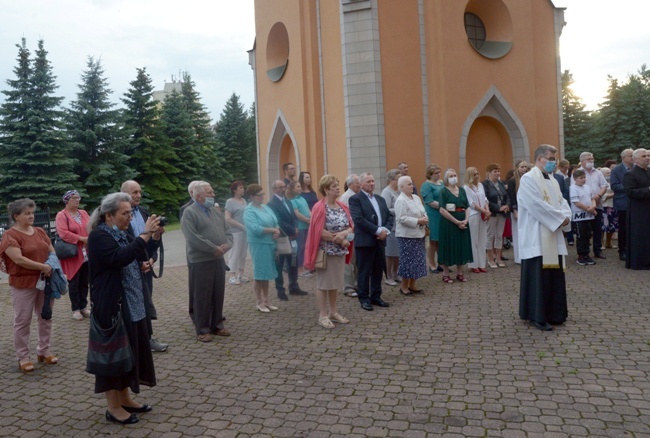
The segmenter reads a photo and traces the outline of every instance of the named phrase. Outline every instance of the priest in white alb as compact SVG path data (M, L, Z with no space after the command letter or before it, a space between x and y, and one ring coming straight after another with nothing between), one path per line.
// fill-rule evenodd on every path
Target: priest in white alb
M519 253L522 259L521 268L520 299L519 314L522 319L528 320L537 328L544 331L553 330L552 325L564 324L568 315L567 306L565 276L566 257L568 253L563 234L570 229L571 208L561 194L558 183L552 175L555 164L557 149L550 145L539 145L534 154L534 166L531 171L522 176L517 196L518 212Z

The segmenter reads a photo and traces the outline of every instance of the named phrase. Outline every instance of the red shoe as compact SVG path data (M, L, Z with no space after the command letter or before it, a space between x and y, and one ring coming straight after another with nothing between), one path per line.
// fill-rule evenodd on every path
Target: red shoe
M479 268L479 271L482 273L487 273L487 270L483 268Z
M474 273L479 273L481 272L480 269L476 268L471 268L471 271Z

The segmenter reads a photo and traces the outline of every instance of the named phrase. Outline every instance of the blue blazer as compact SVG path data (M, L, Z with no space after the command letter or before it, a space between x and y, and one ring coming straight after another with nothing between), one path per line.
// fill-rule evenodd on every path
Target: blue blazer
M611 172L610 181L610 185L614 193L613 204L613 208L619 211L626 211L628 204L628 198L625 192L623 181L624 181L624 177L628 170L624 163L619 163Z
M295 239L297 236L297 218L290 202L285 197L281 202L276 195L271 195L270 199L267 205L276 215L280 229L291 239Z
M355 226L354 235L355 235L354 242L355 247L372 247L378 244L385 246L385 241L378 240L375 233L378 227L378 220L375 209L365 193L361 191L349 198L349 209ZM374 194L379 206L380 212L383 222L382 226L390 230L394 221L394 217L388 208L385 199L379 195Z
M571 205L570 196L570 188L566 185L565 181L565 177L562 174L554 173L553 174L559 185L563 198L566 200L569 205Z

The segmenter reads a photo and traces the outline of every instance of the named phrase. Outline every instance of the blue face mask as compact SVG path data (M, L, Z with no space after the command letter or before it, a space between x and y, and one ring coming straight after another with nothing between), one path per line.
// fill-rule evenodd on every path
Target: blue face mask
M556 162L554 161L550 161L549 159L545 165L545 166L544 170L548 173L552 173L554 171L556 164Z
M203 204L206 208L210 208L214 207L215 204L214 197L206 197L206 198Z

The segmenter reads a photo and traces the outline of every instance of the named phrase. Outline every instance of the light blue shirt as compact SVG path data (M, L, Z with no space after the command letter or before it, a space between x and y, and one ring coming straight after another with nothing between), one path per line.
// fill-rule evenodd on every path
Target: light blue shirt
M141 212L139 206L132 208L132 214L131 225L134 232L134 236L138 236L144 232L145 228L145 222Z

